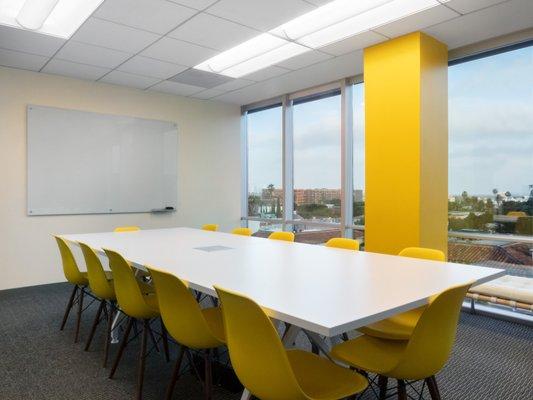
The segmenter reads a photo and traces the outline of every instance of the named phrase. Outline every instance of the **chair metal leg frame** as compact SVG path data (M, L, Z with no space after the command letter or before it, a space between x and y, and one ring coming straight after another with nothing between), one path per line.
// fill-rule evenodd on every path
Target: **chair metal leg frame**
M84 351L88 351L95 333L96 329L99 324L101 320L101 315L106 303L106 301L104 300L100 300L100 304L97 312L95 315L91 329Z
M78 308L76 325L75 338L74 342L76 343L78 342L79 332L80 328L81 316L83 309L83 302L85 290L81 287L78 302Z
M66 307L62 321L60 329L61 331L64 330L65 325L69 315L74 303L74 300L78 290L78 286L74 285L73 289Z
M386 377L376 375L373 379L369 380L371 385L363 392L359 396L363 396L367 389L371 388L378 399L382 400L392 398L416 400L425 400L424 393L425 387L427 386L432 400L441 400L435 377L433 376L420 381L397 380L397 386L391 387L387 386L388 378ZM376 378L377 380L377 385L379 388L379 396L373 388L376 384ZM418 388L413 384L422 382L422 386ZM410 388L413 393L408 392L406 388Z
M169 354L168 337L167 332L162 319L160 317L161 336L162 336L164 351L166 361L169 362L170 360Z
M179 377L179 373L181 368L183 357L187 349L185 346L180 346L180 349L176 363L173 370L171 378L166 391L165 398L166 400L170 400L172 398L172 394L175 386L175 384Z
M113 315L115 311L115 305L113 301L109 302L109 309L107 315L107 323L105 339L104 346L104 352L103 367L106 368L107 364L108 357L109 351L109 345L111 341L111 333L113 321Z
M149 320L145 319L143 322L143 329L141 342L141 346L139 356L138 378L137 393L137 398L138 400L142 399L142 393L144 380L144 376L146 355L146 351L148 334L151 330L149 326Z

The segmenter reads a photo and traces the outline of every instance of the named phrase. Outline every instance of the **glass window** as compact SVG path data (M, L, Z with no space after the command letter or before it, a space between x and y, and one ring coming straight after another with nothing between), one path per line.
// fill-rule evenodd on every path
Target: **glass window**
M354 225L364 225L365 178L365 126L364 103L364 84L360 83L353 86L353 178L353 221ZM363 241L364 229L356 229L353 233L354 237L362 242Z
M339 223L341 214L341 96L337 93L333 95L299 103L296 101L293 107L294 145L294 219L314 220L324 222Z
M281 218L283 210L282 171L282 109L280 105L275 107L254 112L247 113L248 171L248 216L266 218Z
M533 234L533 47L526 47L454 65L449 68L449 230L466 236L451 238L449 244L449 257L451 261L506 268L510 274L533 277L532 246L511 235L529 236ZM507 242L492 240L472 240L465 237L473 233L510 235Z

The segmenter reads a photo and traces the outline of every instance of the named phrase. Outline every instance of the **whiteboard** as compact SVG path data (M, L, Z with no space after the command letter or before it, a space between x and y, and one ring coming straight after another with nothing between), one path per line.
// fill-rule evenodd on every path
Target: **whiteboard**
M177 124L170 122L32 105L27 106L27 215L85 214L146 212L177 207L177 185L178 141Z

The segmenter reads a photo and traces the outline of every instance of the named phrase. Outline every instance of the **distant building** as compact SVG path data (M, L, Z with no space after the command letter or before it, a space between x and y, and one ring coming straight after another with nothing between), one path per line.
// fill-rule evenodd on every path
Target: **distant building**
M355 189L357 190L354 190L354 201L357 202L362 202L364 201L364 197L363 190L359 189Z

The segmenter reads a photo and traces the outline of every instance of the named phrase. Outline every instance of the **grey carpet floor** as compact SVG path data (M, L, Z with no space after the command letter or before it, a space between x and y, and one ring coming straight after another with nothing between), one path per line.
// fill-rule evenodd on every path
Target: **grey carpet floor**
M83 343L73 344L74 320L72 315L65 330L60 332L58 328L71 287L66 284L55 284L28 288L0 291L0 399L132 399L135 392L138 342L131 342L113 381L107 378L108 371L101 368L103 326L95 337L91 351L83 352ZM443 399L456 400L533 400L533 327L463 313L453 353L447 365L437 376ZM160 355L154 353L148 358L145 379L144 400L162 399L173 363L166 363ZM174 399L202 399L201 385L192 374L187 373L178 381L174 394ZM96 307L92 306L84 315L81 329L82 341L86 339ZM214 400L238 399L239 395L220 387L214 387ZM374 399L373 394L369 391L363 396L363 400ZM300 337L300 346L307 347L308 343ZM111 360L116 351L116 346L111 347Z

